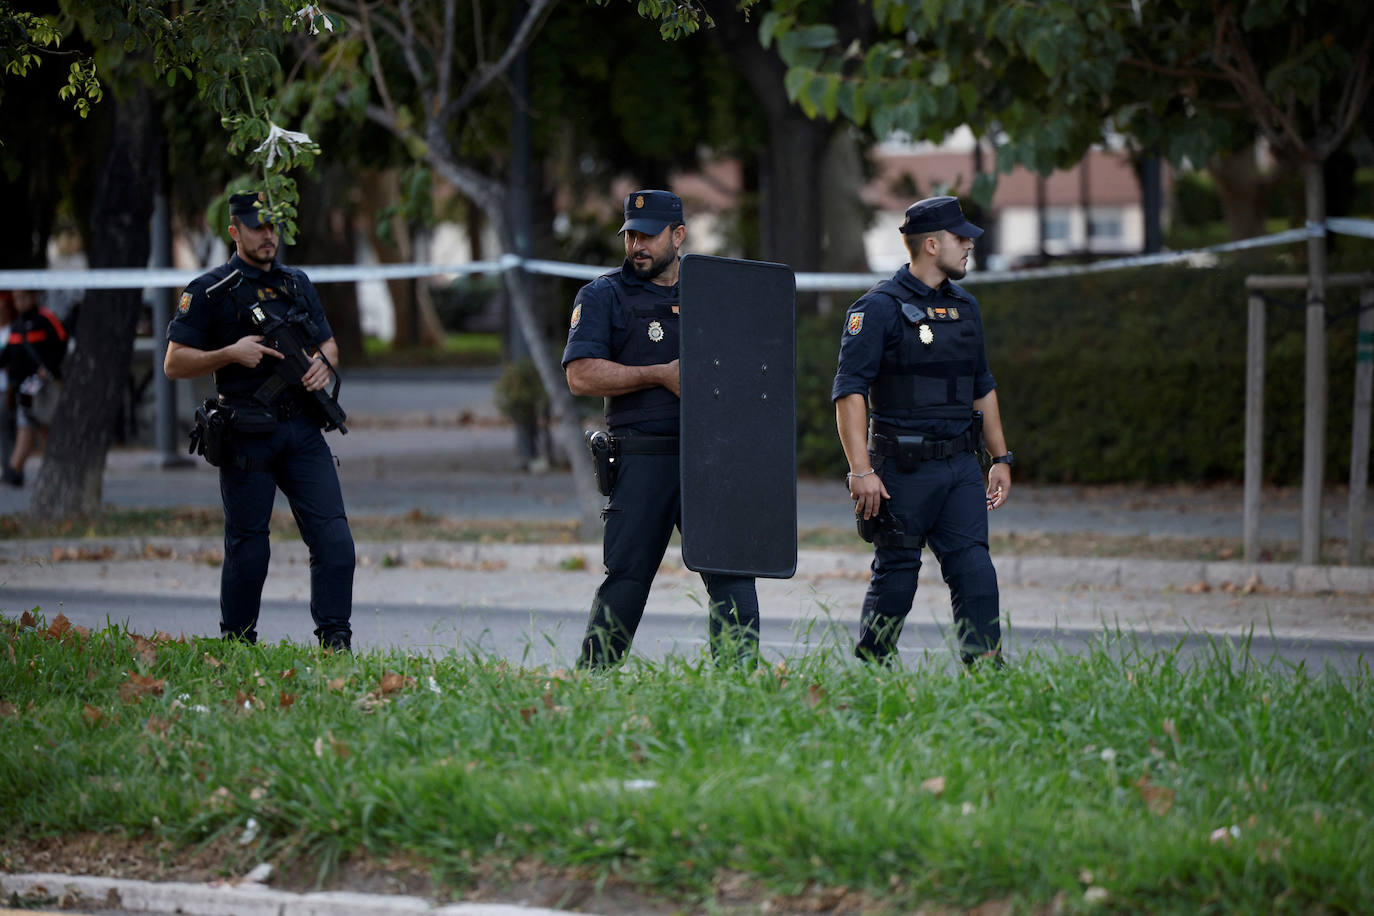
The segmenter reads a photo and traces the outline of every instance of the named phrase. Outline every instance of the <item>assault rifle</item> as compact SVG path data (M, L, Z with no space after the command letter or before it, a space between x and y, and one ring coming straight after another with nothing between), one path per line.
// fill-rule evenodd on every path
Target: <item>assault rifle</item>
M283 389L293 386L300 387L302 378L310 367L311 336L306 332L305 318L292 308L285 318L275 318L257 304L248 309L250 319L263 340L263 345L276 350L284 355L275 368L275 372L253 396L264 404L273 404ZM332 392L322 389L306 392L310 397L306 402L308 408L326 431L338 428L342 435L348 433L344 424L347 416L336 398L342 382L339 374L321 351L318 356L333 373L334 381Z

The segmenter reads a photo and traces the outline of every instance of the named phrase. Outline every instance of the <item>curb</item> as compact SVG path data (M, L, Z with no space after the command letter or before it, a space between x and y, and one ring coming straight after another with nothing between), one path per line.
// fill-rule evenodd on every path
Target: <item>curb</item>
M1302 594L1374 594L1374 567L1325 566L1275 563L1139 560L1120 558L1013 556L993 557L1000 583L1007 585L1055 588L1089 587L1203 591L1209 590L1287 592ZM597 568L600 564L601 544L494 544L440 541L359 541L356 545L359 566L419 564L470 570L543 571ZM0 540L0 563L105 562L193 557L222 550L222 540L209 537L133 537L121 538ZM872 555L859 551L801 550L798 556L798 578L867 575ZM273 544L273 556L292 562L307 562L309 553L299 540L289 539ZM937 563L923 563L920 581L940 582ZM663 565L682 568L680 550L670 546Z
M73 906L118 908L134 913L173 913L188 916L416 916L562 916L571 912L512 904L466 903L439 905L420 897L365 894L349 892L316 892L300 894L272 889L261 884L219 885L145 881L48 873L26 874L0 873L0 888L7 899L11 895L39 902L56 898L63 909Z

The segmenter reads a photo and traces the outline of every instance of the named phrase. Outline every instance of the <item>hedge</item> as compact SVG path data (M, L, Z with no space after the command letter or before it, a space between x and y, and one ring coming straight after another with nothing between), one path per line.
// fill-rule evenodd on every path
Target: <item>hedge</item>
M983 307L991 369L996 377L1007 439L1017 454L1017 479L1042 482L1145 482L1158 484L1242 480L1243 468L1248 274L1300 274L1304 268L1292 255L1282 253L1226 257L1216 267L1173 266L1111 271L1065 278L969 285ZM1279 484L1298 484L1302 474L1304 327L1303 291L1274 294L1267 316L1264 466L1266 481ZM799 464L805 473L840 476L846 470L829 395L839 345L841 314L802 318L797 331ZM1326 481L1348 481L1358 290L1328 291L1328 400ZM1344 259L1356 271L1369 262L1333 257L1333 272Z

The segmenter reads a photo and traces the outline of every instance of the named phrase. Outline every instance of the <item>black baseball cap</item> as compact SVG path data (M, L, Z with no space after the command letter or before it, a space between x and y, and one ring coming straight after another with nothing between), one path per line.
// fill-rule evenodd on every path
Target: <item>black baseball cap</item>
M639 190L625 197L624 208L625 221L619 231L619 235L631 230L650 236L657 236L667 226L683 222L683 206L680 197L672 192L663 190Z
M250 228L259 228L262 224L256 204L260 201L266 203L266 195L262 192L247 192L233 194L229 197L230 211L231 215L238 218L244 225Z
M904 234L920 234L946 230L967 238L977 238L984 234L984 230L970 223L965 217L957 198L950 196L939 196L918 201L907 208L904 220L898 231Z

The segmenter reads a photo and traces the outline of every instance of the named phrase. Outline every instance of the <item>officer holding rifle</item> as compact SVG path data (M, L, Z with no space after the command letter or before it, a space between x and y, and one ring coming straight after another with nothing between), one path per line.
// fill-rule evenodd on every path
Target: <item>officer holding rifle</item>
M349 651L355 550L333 457L321 429L346 431L336 397L338 349L315 288L303 272L277 263L279 239L273 224L260 220L261 193L232 194L228 231L236 250L228 262L198 277L184 290L169 326L164 371L171 380L213 375L217 396L199 409L191 447L218 466L225 522L225 546L221 580L221 632L224 637L256 643L261 594L269 565L269 527L277 488L285 494L310 555L311 611L317 638L326 649Z

